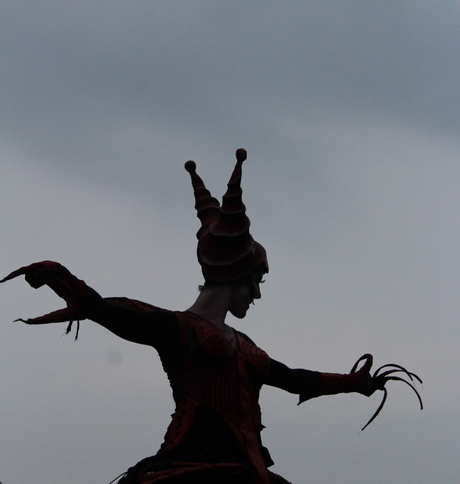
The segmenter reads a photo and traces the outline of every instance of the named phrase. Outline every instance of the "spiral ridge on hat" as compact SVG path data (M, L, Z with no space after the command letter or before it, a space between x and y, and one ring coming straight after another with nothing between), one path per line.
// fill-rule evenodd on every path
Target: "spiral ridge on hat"
M201 178L196 172L196 162L189 160L184 166L190 175L194 192L197 215L201 222L201 226L197 233L198 244L197 255L205 280L211 282L220 283L231 282L249 275L256 268L261 267L264 273L268 272L268 263L265 249L259 243L254 240L249 231L250 221L246 214L246 208L242 200L242 190L241 186L242 172L242 165L248 156L246 150L240 148L236 152L236 164L227 186L227 190L222 199L222 205L212 196Z

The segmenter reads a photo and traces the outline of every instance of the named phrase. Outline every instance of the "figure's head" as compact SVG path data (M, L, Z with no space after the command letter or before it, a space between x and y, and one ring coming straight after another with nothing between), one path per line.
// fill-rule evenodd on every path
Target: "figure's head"
M263 276L265 271L263 266L260 266L247 276L232 282L220 283L206 281L204 285L199 286L200 293L204 293L206 291L211 298L216 298L220 300L228 298L228 311L234 316L240 319L245 317L250 305L256 300L261 298L260 284L264 283Z
M249 232L250 222L246 214L246 208L242 200L241 178L242 174L242 164L248 154L243 148L236 151L237 162L229 182L227 191L222 200L222 205L211 195L196 172L196 163L189 160L185 165L186 170L190 173L195 196L197 215L201 221L201 226L197 234L198 241L197 254L205 280L211 283L223 283L234 282L244 279L257 269L263 273L268 273L268 265L266 252L262 245L255 241Z
M229 306L229 310L232 315L240 319L244 318L250 305L254 303L255 300L261 298L260 284L263 283L264 268L260 266L247 276L232 283L233 290Z

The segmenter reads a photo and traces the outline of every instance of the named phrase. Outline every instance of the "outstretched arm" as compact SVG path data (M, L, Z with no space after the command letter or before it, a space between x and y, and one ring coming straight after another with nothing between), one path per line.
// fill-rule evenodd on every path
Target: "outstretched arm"
M385 384L389 381L401 381L407 384L415 392L420 404L420 408L423 409L422 399L413 383L416 379L419 383L423 382L417 375L396 364L387 364L377 369L371 377L370 371L373 361L372 355L365 353L355 364L349 374L341 374L321 373L299 369L291 369L279 362L272 360L266 384L286 390L291 393L299 394L299 404L314 397L325 395L356 392L368 396L372 395L376 390L383 390L384 394L382 401L376 412L361 430L363 430L375 419L383 407L387 397L387 391ZM364 360L362 367L358 370L358 364ZM411 381L408 381L397 374L406 376Z
M282 363L275 360L271 360L271 365L268 377L266 383L292 393L299 395L299 404L307 400L318 396L345 393L357 392L369 396L374 392L377 388L369 373L370 365L364 365L359 371L349 374L337 374L323 373L302 369L291 369Z
M104 299L95 291L87 286L85 282L77 278L58 262L44 261L22 267L2 279L0 283L24 275L26 280L32 287L37 288L47 285L67 302L67 308L44 316L23 321L29 324L43 324L54 322L70 321L67 332L71 329L72 322L88 318L100 324L119 336L133 342L159 347L169 343L178 337L178 321L174 314L166 311L150 311L129 308L119 304L115 304Z
M92 288L88 287L86 296L81 301L81 309L85 317L101 325L120 337L129 341L156 347L160 347L178 341L179 337L179 324L176 316L173 312L157 310L145 311L134 309L110 302L104 299Z
M266 384L279 388L293 394L304 395L308 394L312 397L318 395L321 379L321 375L319 372L302 369L292 369L278 361L271 359L271 363L269 373L267 379Z

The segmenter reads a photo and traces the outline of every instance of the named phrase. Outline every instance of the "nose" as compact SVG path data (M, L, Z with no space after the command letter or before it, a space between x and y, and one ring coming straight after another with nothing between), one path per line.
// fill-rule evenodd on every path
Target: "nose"
M254 295L253 293L254 299L260 299L261 297L261 293L259 284L255 283L254 286Z

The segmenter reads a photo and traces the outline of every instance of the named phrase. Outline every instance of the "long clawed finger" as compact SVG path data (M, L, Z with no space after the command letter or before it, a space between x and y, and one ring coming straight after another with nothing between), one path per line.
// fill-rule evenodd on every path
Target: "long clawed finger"
M400 377L394 376L388 376L387 378L386 376L386 381L390 380L397 381L401 381L405 383L412 388L412 389L415 393L419 401L421 410L423 410L423 403L420 395L418 391L413 384L412 384L406 380Z
M76 321L77 327L75 337L75 341L78 339L80 327L80 321L78 320ZM70 321L67 326L65 334L69 334L71 332L72 326L74 321Z
M398 376L393 376L397 373L402 373L408 376L413 383L416 379L421 385L423 382L419 376L414 373L410 372L400 365L394 364L388 364L384 365L376 370L373 376L373 380L382 380L384 386L387 381L391 380L396 381L401 381L405 383L410 386L417 396L420 404L421 409L423 409L423 403L420 395L418 391L413 384L402 378ZM379 374L380 371L384 368L391 368L391 369Z
M412 381L414 381L414 377L416 379L422 384L423 382L418 375L414 374L415 373L410 372L400 365L396 364L386 364L377 369L374 373L373 378L375 378L379 376L385 376L385 375L397 372L402 372L406 374L411 380ZM390 367L394 368L392 370L388 370L380 375L379 374L380 371L385 368L390 368Z
M370 354L365 354L357 360L355 364L353 366L350 372L350 374L352 374L356 372L359 364L361 361L365 360L363 367L367 366L369 370L372 366L373 360L373 356Z
M386 401L388 394L388 393L385 387L384 386L383 391L384 393L383 398L379 406L376 411L370 419L361 430L362 431L376 418L382 409Z

